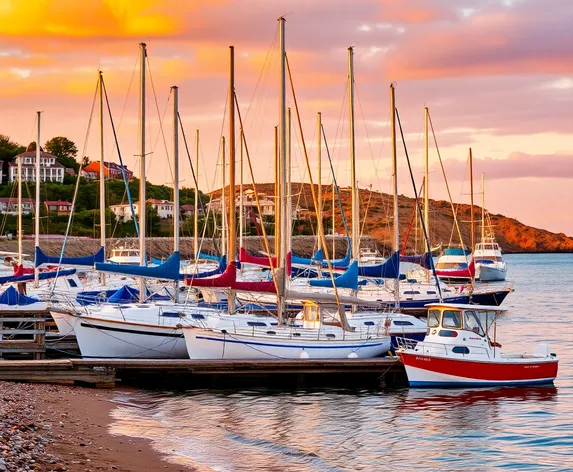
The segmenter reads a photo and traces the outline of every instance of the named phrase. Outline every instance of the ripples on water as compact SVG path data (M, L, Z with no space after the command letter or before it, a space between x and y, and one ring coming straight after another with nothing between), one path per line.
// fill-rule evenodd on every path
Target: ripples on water
M490 470L496 468L511 470L573 470L573 311L570 299L573 292L573 255L508 255L508 275L517 290L504 302L509 310L498 322L498 338L509 351L531 351L534 342L548 342L560 358L559 375L554 387L445 390L405 389L377 391L364 390L254 391L118 392L113 433L151 438L154 448L180 463L193 466L196 470L233 471L286 470L290 471L407 470Z

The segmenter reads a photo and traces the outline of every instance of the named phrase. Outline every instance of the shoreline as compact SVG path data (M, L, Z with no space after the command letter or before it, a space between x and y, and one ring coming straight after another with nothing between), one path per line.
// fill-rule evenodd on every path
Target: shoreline
M97 390L84 387L4 382L0 382L0 471L24 471L28 465L30 471L47 471L90 472L114 470L128 472L140 472L160 469L167 472L187 472L194 469L167 461L166 457L152 448L150 439L111 434L110 428L115 419L110 415L115 407L112 401L116 390Z

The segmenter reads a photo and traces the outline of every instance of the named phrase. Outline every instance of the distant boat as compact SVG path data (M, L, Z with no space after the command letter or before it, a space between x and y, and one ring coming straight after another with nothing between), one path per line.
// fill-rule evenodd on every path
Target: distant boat
M502 354L500 350L501 346L496 339L496 318L503 310L496 307L449 304L433 304L428 307L428 316L427 321L428 333L423 341L415 344L406 339L398 340L399 346L398 353L406 369L410 387L470 387L528 385L550 384L556 379L558 368L558 359L547 344L537 344L531 354ZM493 330L493 341L489 336L489 330Z
M506 263L503 259L501 250L494 237L486 237L481 242L476 245L473 256L476 268L476 279L482 282L499 281L504 281L506 278L506 274L507 270Z
M496 242L491 222L485 208L485 175L482 173L482 201L481 242L476 245L473 256L476 266L476 278L483 282L496 281L505 281L507 269L503 258L500 246ZM486 219L489 224L486 230Z
M445 282L460 283L470 282L475 276L475 265L472 258L468 263L468 258L471 254L471 251L460 247L450 247L445 249L436 262L436 273L439 278Z

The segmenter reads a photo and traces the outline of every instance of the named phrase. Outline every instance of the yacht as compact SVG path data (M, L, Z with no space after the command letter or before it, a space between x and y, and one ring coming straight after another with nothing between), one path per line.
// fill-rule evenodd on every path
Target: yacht
M499 244L496 242L494 237L485 237L481 242L476 245L473 256L475 262L476 272L476 279L478 279L482 282L497 281L505 281L507 269Z

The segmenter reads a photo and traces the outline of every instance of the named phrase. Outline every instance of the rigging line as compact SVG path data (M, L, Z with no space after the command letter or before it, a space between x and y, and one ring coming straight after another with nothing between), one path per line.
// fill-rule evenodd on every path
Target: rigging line
M338 157L333 155L333 157L337 157L336 172L338 175L340 168L340 160L341 146L338 142L343 140L343 131L347 116L346 109L348 97L349 78L347 77L345 84L345 88L341 103L340 113L337 124L333 146L333 149L338 153Z
M266 55L261 72L258 78L246 112L245 117L245 121L248 121L249 113L259 86L262 79L265 73L267 64L272 53L273 57L276 50L276 44L278 36L279 27L278 22L275 29L275 33L272 40Z
M323 124L321 127L324 140L325 149L327 153L333 180L337 196L340 211L342 220L346 235L347 243L350 244L349 231L348 226L343 207L341 198L340 191L334 170L326 136ZM334 207L333 212L334 214Z
M397 108L394 109L398 123L401 137L407 162L414 193L415 197L415 201L419 214L422 214L422 210L416 187L414 176L411 165L405 140L401 122ZM421 223L429 257L431 269L436 282L440 302L443 302L443 297L438 276L437 275L431 254L431 245L424 219L421 219Z
M75 211L75 207L81 179L82 162L80 164L73 196L70 215L69 216L59 260L53 284L51 290L52 295L56 286L56 282L59 274L67 243L68 236L69 236ZM82 151L82 156L85 156L90 133L91 129L91 125L93 118L95 106L99 88L99 76L98 81L94 95L89 119ZM40 176L36 176L37 180L36 185L40 185Z
M360 242L363 237L364 231L366 226L368 214L372 198L373 193L372 189L372 185L370 185L368 199L366 207L362 224L362 227L359 236L359 242L358 247L360 247Z
M121 128L126 109L129 96L134 80L136 72L140 57L139 52L136 57L130 80L123 105L122 111L120 117L117 127L118 133ZM113 151L116 151L115 147ZM105 91L105 86L104 89Z
M160 132L158 135L155 145L152 149L151 156L147 164L149 168L145 171L148 173L153 159L155 149L159 140L159 135L162 137L168 164L172 180L173 178L173 170L172 166L171 159L169 159L169 153L167 143L165 136L163 125L163 119L167 111L171 96L171 91L170 91L163 115L161 115L159 108L153 77L151 72L151 68L149 58L147 54L146 56L147 66L155 105L158 117Z
M274 268L273 261L271 256L270 247L267 235L266 229L260 204L258 191L255 182L252 164L246 138L239 104L237 98L237 93L233 94L236 105L237 113L239 120L240 126L243 130L242 136L248 167L251 177L257 210L261 221L261 228L263 235L263 240L268 259L269 259L270 270L277 294L280 294L279 285ZM287 235L283 235L284 238ZM277 265L278 263L278 257L277 259Z
M302 126L296 95L287 53L285 53L285 60L294 104L304 153L307 170L309 177L312 196L315 208L318 208L317 198L309 162ZM350 330L344 309L340 302L338 290L336 286L334 274L330 260L328 246L324 234L324 230L322 227L322 231L319 231L324 253L326 257L326 261L340 317L342 328L344 330ZM340 315L344 312L344 316Z
M446 187L455 224L461 244L463 245L463 240L457 219L456 212L454 208L453 202L443 163L436 136L434 129L432 120L430 112L428 110L428 116L429 122L433 137L434 142L439 160Z
M129 184L126 173L126 169L123 163L115 126L108 97L107 90L104 79L102 77L102 85L108 111L111 126L118 155L119 158L122 176L127 194L131 212L136 232L137 237L139 238L139 228L137 216L134 207L130 189Z
M379 169L379 163L375 160L371 142L366 124L365 114L364 113L358 90L355 82L355 86L354 84L356 98L358 99L358 103L364 126L364 130L366 135L366 138L370 152L371 159L374 165L375 172L375 176L380 189L381 185ZM384 144L384 140L382 146L382 148Z

